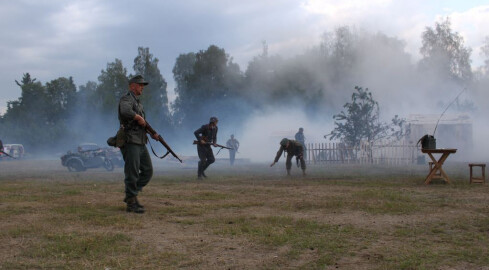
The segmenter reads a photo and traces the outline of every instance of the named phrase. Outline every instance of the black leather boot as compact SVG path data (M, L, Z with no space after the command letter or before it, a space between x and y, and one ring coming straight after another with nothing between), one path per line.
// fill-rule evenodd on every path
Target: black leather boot
M137 213L141 214L145 212L144 208L143 208L137 203L137 199L136 197L126 198L127 207L126 210L128 212Z

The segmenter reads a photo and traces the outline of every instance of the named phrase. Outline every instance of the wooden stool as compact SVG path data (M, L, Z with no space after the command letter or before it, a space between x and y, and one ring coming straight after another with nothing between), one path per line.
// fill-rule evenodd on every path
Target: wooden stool
M485 168L486 164L481 164L471 163L469 164L470 172L470 183L485 183ZM480 178L473 177L473 172L472 168L474 167L481 167L482 171L482 177Z
M435 179L436 178L442 178L441 172L439 171L433 175ZM429 162L430 170L430 172L433 168L434 164L433 162Z

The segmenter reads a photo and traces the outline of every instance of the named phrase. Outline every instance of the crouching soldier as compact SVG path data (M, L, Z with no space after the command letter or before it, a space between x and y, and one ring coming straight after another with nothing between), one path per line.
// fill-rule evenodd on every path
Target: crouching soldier
M302 170L304 176L306 175L306 171L305 173L306 167L305 162L303 156L304 151L303 146L301 143L294 140L290 140L286 138L283 138L280 143L280 147L279 151L278 151L274 161L270 166L271 167L277 163L281 156L283 152L283 151L287 151L286 164L287 175L290 175L290 170L292 166L292 162L291 161L293 157L295 155L300 162Z

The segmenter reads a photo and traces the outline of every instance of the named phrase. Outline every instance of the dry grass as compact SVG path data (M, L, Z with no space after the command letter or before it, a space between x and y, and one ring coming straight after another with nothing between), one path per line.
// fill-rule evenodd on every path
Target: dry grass
M91 170L81 173L69 173L55 161L0 162L0 269L35 269L44 268L67 269L177 269L399 269L489 269L489 189L487 185L468 185L466 164L447 164L447 172L453 179L452 185L438 184L423 186L426 167L391 168L379 166L373 167L340 165L309 168L309 177L283 177L283 168L268 168L264 165L246 165L230 168L224 165L216 165L209 169L210 178L201 182L195 180L194 168L165 166L157 168L155 177L141 195L140 200L146 207L147 213L140 215L126 213L123 202L123 176L121 168L111 173L100 170Z

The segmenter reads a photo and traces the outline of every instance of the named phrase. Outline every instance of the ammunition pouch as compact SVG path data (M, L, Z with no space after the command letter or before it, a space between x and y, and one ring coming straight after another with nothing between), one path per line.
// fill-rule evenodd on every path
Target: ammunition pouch
M107 139L107 144L110 146L116 147L120 148L124 146L127 141L127 136L125 131L123 127L121 126L117 132L116 135Z

